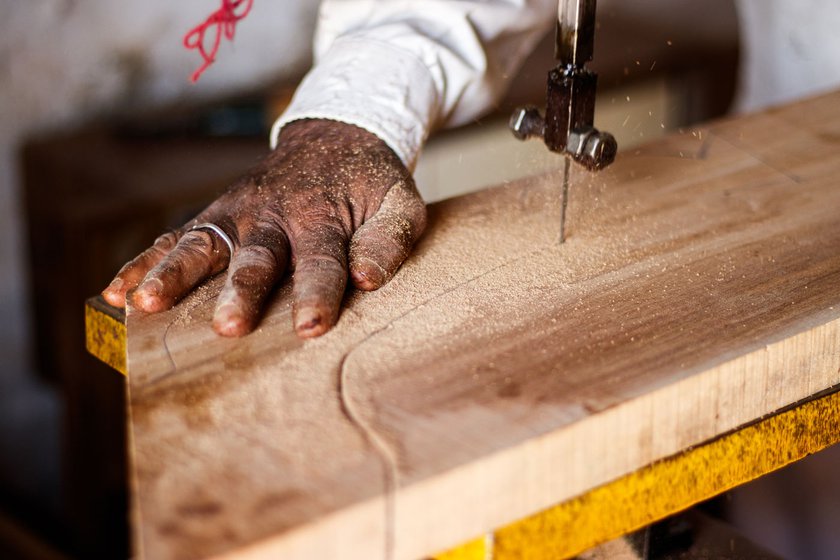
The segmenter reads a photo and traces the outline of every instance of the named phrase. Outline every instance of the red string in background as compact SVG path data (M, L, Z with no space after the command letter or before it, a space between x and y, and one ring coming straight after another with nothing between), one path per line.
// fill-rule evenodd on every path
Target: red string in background
M206 69L214 62L221 43L222 36L229 40L233 40L235 33L236 24L248 14L253 4L253 0L222 0L222 6L210 15L206 20L192 29L184 36L183 43L186 49L197 49L203 60L202 64L191 76L191 80L194 84ZM207 48L206 33L211 29L215 32L209 50Z

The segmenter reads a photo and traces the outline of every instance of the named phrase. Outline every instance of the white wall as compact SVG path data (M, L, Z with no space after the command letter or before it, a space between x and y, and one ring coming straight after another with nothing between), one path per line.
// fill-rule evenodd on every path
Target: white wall
M738 111L750 111L771 105L775 105L804 96L840 87L840 0L739 0L737 4L742 38L742 66L738 95L735 106Z
M234 45L224 44L217 61L194 86L187 79L199 63L198 54L180 47L183 34L220 5L218 0L0 0L0 191L0 390L23 377L27 352L26 281L23 264L25 248L22 232L19 174L15 153L24 137L32 132L75 124L95 116L184 99L207 98L254 87L273 80L302 75L309 63L317 0L255 0L251 13L238 27Z

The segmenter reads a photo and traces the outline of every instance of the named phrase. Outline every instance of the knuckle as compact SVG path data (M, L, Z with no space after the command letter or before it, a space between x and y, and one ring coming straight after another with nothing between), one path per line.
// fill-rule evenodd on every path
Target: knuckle
M178 242L178 236L173 232L166 232L158 237L155 241L153 245L152 249L156 251L163 251L167 252L172 250L176 246Z
M268 268L277 268L280 264L279 260L274 250L262 245L251 245L242 248L237 252L236 265L237 268L251 267Z
M370 260L383 266L390 262L397 261L402 262L408 254L410 250L410 242L379 232L371 232L368 235L361 237L351 245L350 256L351 262L357 263L366 260Z
M195 230L187 233L180 241L180 246L185 253L190 256L196 256L201 255L206 256L210 253L218 250L216 237L210 232L203 230Z
M376 229L379 238L386 239L403 248L411 245L418 234L417 230L419 226L414 216L409 216L402 214L396 214L382 221Z
M340 226L349 216L349 211L347 200L344 195L334 191L318 193L314 193L310 191L301 194L288 202L286 210L288 221L296 225L306 226L308 225L330 227Z
M313 219L297 224L296 231L294 237L297 246L301 251L308 252L318 252L318 248L331 252L337 248L342 246L350 236L347 230L342 224L333 220Z
M301 272L332 276L345 274L345 268L344 263L338 260L333 256L325 254L311 254L298 258L296 266L296 272Z
M405 250L405 248L411 244L414 238L414 228L410 220L398 216L393 219L385 221L382 225L378 235L376 237L377 242L390 245L393 249Z
M281 215L272 209L265 209L259 216L254 225L257 231L270 232L281 235L285 225L285 221L281 216Z
M313 205L315 206L299 208L292 220L299 226L305 229L315 230L326 229L341 229L340 214L332 205Z
M162 261L150 271L144 280L144 283L149 280L155 278L167 285L167 279L180 277L182 275L184 268L181 262L176 258L169 258Z
M175 277L185 276L188 270L206 270L210 268L211 258L209 251L212 246L212 241L205 232L196 231L184 235L178 244L177 248L169 253L167 257L160 262L153 272L158 276Z
M240 267L233 271L230 277L231 293L234 293L244 301L251 301L255 298L263 298L274 285L275 276L272 270L260 267L251 266L249 267Z

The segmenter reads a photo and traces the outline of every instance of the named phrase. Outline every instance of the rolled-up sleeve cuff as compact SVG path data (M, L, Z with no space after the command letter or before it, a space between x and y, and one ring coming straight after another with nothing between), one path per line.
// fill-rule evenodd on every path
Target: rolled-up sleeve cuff
M427 65L414 54L389 44L368 38L343 37L336 40L330 48L303 80L287 109L273 125L271 133L271 147L276 147L281 128L294 120L318 118L340 121L360 127L378 136L397 154L409 170L413 170L420 151L428 135L439 103L437 88Z

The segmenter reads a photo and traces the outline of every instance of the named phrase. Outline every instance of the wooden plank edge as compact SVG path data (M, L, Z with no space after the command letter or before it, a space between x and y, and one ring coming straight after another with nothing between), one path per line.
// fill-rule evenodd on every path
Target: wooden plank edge
M124 310L111 306L100 295L87 299L85 306L85 315L86 349L91 354L124 375L127 371L127 335Z
M572 557L590 548L656 522L714 496L784 467L807 456L840 442L840 387L835 387L812 398L668 458L653 463L636 471L534 515L498 529L489 538L480 538L435 556L434 560L489 560L552 559Z

